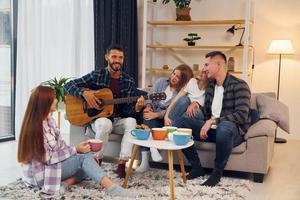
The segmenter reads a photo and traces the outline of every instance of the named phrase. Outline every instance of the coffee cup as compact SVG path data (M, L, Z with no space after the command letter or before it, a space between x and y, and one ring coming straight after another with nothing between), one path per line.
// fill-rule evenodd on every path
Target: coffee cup
M167 129L168 137L169 141L172 141L172 135L175 131L176 133L177 127L171 126L164 126L163 128Z
M163 128L167 129L168 134L169 133L172 133L176 131L177 129L177 127L171 126L164 126Z
M152 138L155 140L164 140L167 136L167 129L163 128L152 128Z
M145 129L147 130L141 129L134 129L131 131L131 135L135 137L136 139L141 140L147 140L149 138L150 134L150 129Z
M191 135L192 135L192 129L186 128L178 128L177 131L179 133L187 133Z
M177 145L183 146L185 145L193 139L192 135L188 134L189 133L185 133L175 132L177 133L173 133L173 142Z
M92 139L88 140L88 141L92 152L97 152L101 150L103 143L103 141L98 139Z

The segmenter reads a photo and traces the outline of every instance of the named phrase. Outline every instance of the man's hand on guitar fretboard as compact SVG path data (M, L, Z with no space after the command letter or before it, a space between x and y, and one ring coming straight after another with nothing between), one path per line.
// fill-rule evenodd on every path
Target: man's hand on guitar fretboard
M87 103L89 108L97 108L95 109L99 108L99 106L101 103L95 95L95 92L97 91L91 90L85 90L83 93L83 97L84 97Z

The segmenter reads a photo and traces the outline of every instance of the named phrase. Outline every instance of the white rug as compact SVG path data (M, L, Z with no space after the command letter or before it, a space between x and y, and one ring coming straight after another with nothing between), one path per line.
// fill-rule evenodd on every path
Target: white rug
M175 193L175 198L179 200L186 200L190 199L197 200L207 199L211 200L218 199L227 200L246 199L252 187L251 181L242 179L223 177L218 185L212 188L199 185L206 180L208 176L194 180L188 180L187 184L183 184L179 171L174 173ZM147 172L142 174L137 173L133 173L128 183L128 190L138 195L136 199L169 199L169 183L168 170L152 169ZM86 180L79 184L71 187L69 191L62 197L57 199L125 199L123 198L112 198L105 194L105 190L90 180ZM21 180L18 180L6 186L0 186L0 199L39 199L38 191L25 187ZM124 181L117 178L113 171L116 167L116 164L107 163L103 163L102 166L115 183L122 184Z

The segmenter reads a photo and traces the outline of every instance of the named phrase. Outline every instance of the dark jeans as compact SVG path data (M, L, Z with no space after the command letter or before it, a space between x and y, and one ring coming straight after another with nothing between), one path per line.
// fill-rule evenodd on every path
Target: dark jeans
M200 139L200 131L205 122L205 121L197 119L192 119L185 115L181 119L177 121L177 127L181 127L190 128L193 130L193 136L194 140L206 142L212 142L216 143L216 152L215 165L215 169L219 171L223 171L226 165L233 148L238 145L242 143L244 139L240 132L238 127L235 123L228 121L224 121L219 123L216 129L210 129L208 133L208 138L205 140ZM193 167L198 167L200 164L200 160L197 153L195 146L194 145L186 149L183 149L183 153Z

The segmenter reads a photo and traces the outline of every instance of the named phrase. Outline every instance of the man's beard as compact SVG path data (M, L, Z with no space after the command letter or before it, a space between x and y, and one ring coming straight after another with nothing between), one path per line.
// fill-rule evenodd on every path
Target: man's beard
M114 71L115 72L116 72L120 71L122 66L121 63L114 62L112 63L108 62L110 69ZM117 67L114 66L114 64L119 64L119 66Z

